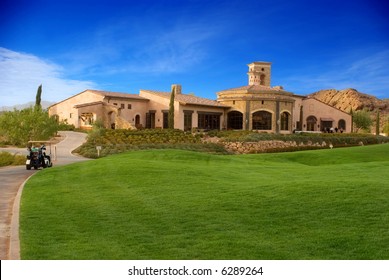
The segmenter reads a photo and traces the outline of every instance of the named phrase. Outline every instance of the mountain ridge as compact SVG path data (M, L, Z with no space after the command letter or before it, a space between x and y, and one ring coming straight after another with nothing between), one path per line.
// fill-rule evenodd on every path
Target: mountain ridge
M308 95L307 97L314 98L318 100L348 113L353 112L360 110L367 110L370 114L370 116L374 123L370 130L374 131L375 127L375 123L377 116L377 109L380 113L380 131L382 131L389 117L389 99L380 99L372 95L362 93L355 89L351 88L347 88L342 90L330 89L321 90Z
M365 109L369 111L375 111L379 109L383 112L388 112L389 108L389 99L379 99L375 96L364 93L362 93L355 89L351 88L341 90L333 89L326 89L317 91L307 96L312 98L312 97L321 101L336 108L346 112L355 111Z
M35 102L33 101L22 104L18 104L13 106L4 106L0 107L0 112L3 111L13 111L14 109L19 110L25 109L26 108L33 107L35 104ZM41 105L43 109L47 109L50 106L54 104L54 102L45 101L41 101Z

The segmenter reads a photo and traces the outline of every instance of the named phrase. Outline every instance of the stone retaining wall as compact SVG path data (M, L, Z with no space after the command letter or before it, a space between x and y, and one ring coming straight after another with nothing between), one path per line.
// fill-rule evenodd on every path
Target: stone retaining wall
M224 145L226 149L234 153L238 154L261 153L268 151L273 151L279 149L281 150L293 147L319 147L323 148L329 146L331 149L332 145L328 144L324 141L321 143L309 141L306 143L298 143L295 141L291 141L269 140L271 141L247 142L218 142Z

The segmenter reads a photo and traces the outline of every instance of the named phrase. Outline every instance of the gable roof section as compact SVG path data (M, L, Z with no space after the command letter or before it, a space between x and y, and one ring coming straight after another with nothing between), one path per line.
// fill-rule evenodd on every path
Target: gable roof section
M208 106L224 108L229 108L230 106L223 105L217 101L199 97L193 95L185 94L176 94L175 97L175 101L179 102L183 105L193 105ZM171 92L166 92L150 90L143 90L143 91L165 98L170 99Z
M132 99L148 101L148 99L142 97L137 94L133 94L114 92L107 91L95 90L87 89L79 93L69 97L63 100L53 104L47 108L53 107L63 102L82 94L86 92L90 92L105 97L112 97L128 99Z

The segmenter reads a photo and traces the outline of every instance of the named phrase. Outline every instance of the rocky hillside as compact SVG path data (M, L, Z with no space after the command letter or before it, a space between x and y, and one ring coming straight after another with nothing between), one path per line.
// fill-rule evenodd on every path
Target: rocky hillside
M322 90L308 95L346 112L350 112L351 108L354 111L365 109L371 112L372 119L375 120L376 118L376 110L380 108L381 115L380 122L381 129L384 125L384 123L389 115L389 99L382 100L368 94L361 93L354 89L348 88L350 89L338 90L334 89Z
M349 112L351 108L353 111L358 110L365 109L369 111L374 111L379 108L380 110L389 111L389 100L381 100L371 95L361 93L354 89L348 88L350 89L338 90L334 89L322 90L308 95L317 99L321 101L337 108L344 111Z

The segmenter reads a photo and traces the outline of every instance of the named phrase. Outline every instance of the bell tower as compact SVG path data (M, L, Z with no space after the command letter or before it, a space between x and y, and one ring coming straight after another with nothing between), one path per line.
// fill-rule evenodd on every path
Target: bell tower
M251 85L261 85L270 87L271 75L271 63L269 62L253 62L249 64L248 65L249 69L247 75L248 73L248 84Z

